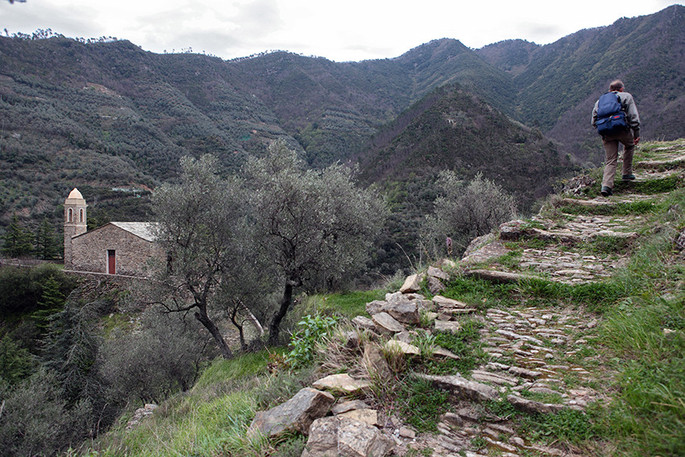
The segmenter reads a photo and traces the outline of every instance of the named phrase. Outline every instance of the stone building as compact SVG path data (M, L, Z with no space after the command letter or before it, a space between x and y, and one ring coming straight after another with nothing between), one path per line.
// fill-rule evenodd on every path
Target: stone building
M65 269L77 271L136 276L148 276L152 262L166 262L166 257L160 246L155 242L154 223L146 222L111 222L92 231L87 231L87 204L80 192L75 187L64 202L64 259Z

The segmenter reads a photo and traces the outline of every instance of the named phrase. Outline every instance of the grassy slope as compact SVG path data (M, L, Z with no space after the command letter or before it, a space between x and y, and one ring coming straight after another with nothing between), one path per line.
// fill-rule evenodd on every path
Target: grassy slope
M638 206L637 211L645 217L638 246L633 247L628 264L604 282L580 286L560 285L544 281L504 286L466 278L456 278L444 294L478 306L480 312L492 307L509 308L523 304L556 308L569 306L593 311L599 319L599 328L589 338L587 352L597 354L596 374L617 373L612 381L592 386L606 392L612 399L610 403L591 405L585 414L572 411L543 418L517 413L514 420L522 436L535 441L568 443L590 455L642 456L647 455L673 456L685 454L685 273L685 267L674 246L674 240L685 227L685 187L670 192L648 211ZM292 373L282 369L270 375L267 366L283 359L277 352L244 355L232 361L217 361L207 369L194 388L165 402L155 414L133 430L125 430L126 417L120 425L93 443L88 451L92 455L195 455L226 456L299 455L303 444L303 437L290 436L275 444L245 439L245 431L256 411L282 402L313 378L310 369ZM413 405L421 405L405 418L418 429L430 430L442 408L432 408L444 400L425 386L403 382L393 394L402 411L411 412ZM301 312L336 312L349 317L363 313L363 304L382 295L382 291L321 297L307 302ZM510 414L505 404L492 404L487 406L493 414ZM638 155L648 158L650 151L663 144L646 144ZM478 347L477 332L470 328L470 346ZM622 206L621 214L632 214L630 207ZM375 390L381 399L388 386ZM478 351L471 351L468 356L483 357ZM457 340L452 347L459 349Z

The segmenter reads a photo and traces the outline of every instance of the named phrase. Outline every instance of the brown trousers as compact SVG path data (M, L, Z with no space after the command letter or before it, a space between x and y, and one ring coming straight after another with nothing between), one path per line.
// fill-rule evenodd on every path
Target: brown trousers
M619 143L623 144L624 148L622 170L622 175L628 175L632 174L632 167L633 155L635 147L634 143L634 139L631 129L617 134L605 136L602 137L605 153L605 164L602 183L602 187L614 188L614 180L617 167Z

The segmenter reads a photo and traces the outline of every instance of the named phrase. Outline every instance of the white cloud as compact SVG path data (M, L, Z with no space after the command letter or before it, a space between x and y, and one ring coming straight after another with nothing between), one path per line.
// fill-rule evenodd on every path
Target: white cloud
M458 39L469 47L476 48L505 39L520 38L542 44L550 42L581 29L609 25L622 16L634 16L654 13L673 3L667 0L625 0L618 4L620 9L598 8L595 0L576 0L570 3L545 0L482 0L478 2L453 0L426 0L408 3L391 0L348 0L344 2L320 0L197 0L190 2L183 0L70 0L29 0L25 3L11 3L0 0L0 28L6 28L11 32L30 33L39 28L50 28L63 35L88 37L111 36L129 40L147 50L158 52L191 48L227 58L239 57L272 49L282 49L305 54L323 56L336 60L358 60L375 58L394 57L432 39L448 37Z

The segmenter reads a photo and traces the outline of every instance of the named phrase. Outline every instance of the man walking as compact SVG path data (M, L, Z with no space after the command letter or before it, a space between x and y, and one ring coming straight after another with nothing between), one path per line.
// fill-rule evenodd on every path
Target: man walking
M617 166L619 143L623 144L624 148L622 174L622 180L635 180L632 170L633 151L640 140L640 123L638 111L632 95L624 90L624 83L620 80L615 80L610 85L610 92L601 97L605 97L614 93L620 104L620 109L625 116L625 126L603 134L602 139L605 152L605 165L601 189L601 194L606 197L612 195L616 170ZM592 114L592 126L596 128L602 114L598 115L598 107L602 98L595 103Z

